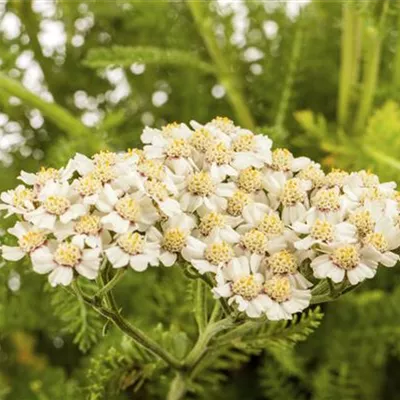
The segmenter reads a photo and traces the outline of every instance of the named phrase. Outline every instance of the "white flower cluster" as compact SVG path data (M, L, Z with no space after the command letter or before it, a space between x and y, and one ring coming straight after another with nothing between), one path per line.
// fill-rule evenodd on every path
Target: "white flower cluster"
M211 272L215 286L213 290L215 297L224 297L250 317L265 315L271 320L288 319L309 305L313 283L304 277L304 271L308 270L314 283L319 279L328 278L335 283L346 281L353 285L374 276L379 264L389 267L394 266L400 257L392 251L400 247L400 195L394 183L380 183L378 177L366 171L350 173L335 169L325 174L319 165L304 157L295 158L286 148L271 150L272 142L269 138L235 126L230 119L218 117L203 126L193 121L190 126L174 123L159 129L145 128L141 137L145 147L123 153L101 152L91 158L78 154L62 169L43 169L35 174L22 172L20 178L24 184L1 194L2 208L8 215L17 214L21 221L8 231L19 239L16 247L2 246L3 257L8 260L18 260L28 254L35 272L48 275L51 285L69 285L77 274L94 280L105 260L115 268L131 267L137 271L143 271L150 266L162 265L168 267L185 260L202 274Z

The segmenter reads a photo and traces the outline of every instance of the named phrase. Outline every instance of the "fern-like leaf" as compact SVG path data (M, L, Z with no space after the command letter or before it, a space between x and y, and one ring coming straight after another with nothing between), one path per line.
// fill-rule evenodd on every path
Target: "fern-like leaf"
M98 48L90 49L84 63L87 66L91 68L104 68L109 66L116 65L124 67L128 67L134 63L139 63L161 65L167 65L193 68L206 73L213 73L213 66L205 61L199 59L196 55L183 50L173 49L164 49L148 46L127 47L121 46L114 46L111 48Z

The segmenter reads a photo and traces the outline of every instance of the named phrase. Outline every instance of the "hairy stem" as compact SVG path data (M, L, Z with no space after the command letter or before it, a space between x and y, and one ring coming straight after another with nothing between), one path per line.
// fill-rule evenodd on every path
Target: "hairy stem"
M94 297L98 299L100 299L104 296L117 285L120 280L126 271L126 270L127 269L123 268L122 269L118 269L115 275L103 286L96 293Z
M206 15L207 2L192 0L188 0L187 4L197 25L199 32L204 42L210 56L212 58L217 70L217 77L226 90L229 101L236 114L238 120L241 125L249 129L255 129L255 124L249 108L246 103L236 76L235 76L229 63L217 42L213 30L213 22L210 16Z
M131 324L122 317L118 309L110 309L103 306L82 292L76 280L73 284L73 288L77 296L85 301L89 305L93 307L97 312L112 322L123 332L144 348L164 361L173 368L178 369L182 369L182 362L176 358L164 349L156 342L139 329ZM115 307L114 301L111 301L110 307ZM110 300L110 291L107 294Z
M284 85L275 121L275 126L279 127L283 127L285 118L289 104L295 78L296 70L297 69L301 51L303 36L303 26L301 18L297 22L297 27L294 39L289 66Z

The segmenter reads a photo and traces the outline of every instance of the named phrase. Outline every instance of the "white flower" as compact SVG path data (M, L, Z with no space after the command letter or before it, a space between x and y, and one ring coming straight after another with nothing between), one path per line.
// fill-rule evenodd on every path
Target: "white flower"
M232 164L234 168L241 170L250 167L261 168L272 163L272 152L271 154L272 141L267 136L257 135L250 133L243 133L238 135L237 135L232 144L232 147L235 152Z
M66 168L57 169L51 168L46 168L42 167L39 172L35 173L28 173L23 170L18 178L26 184L30 186L34 186L35 189L38 190L50 181L62 182L66 182L72 175L74 171L73 165L70 161Z
M278 276L273 276L265 281L263 287L264 291L267 295L268 301L264 300L265 304L267 318L274 321L279 320L288 320L292 319L292 315L303 310L308 307L311 299L311 294L310 290L299 289L295 287L288 277L277 275Z
M31 254L31 258L34 271L40 274L49 274L48 280L52 286L62 285L67 286L72 282L75 271L86 278L92 280L96 278L100 269L101 259L101 253L99 249L86 249L76 242L63 242L59 243L55 241L51 241L45 246L39 248Z
M317 244L349 243L353 243L357 242L357 230L355 226L348 222L341 222L337 224L333 224L328 221L320 219L312 220L314 219L308 219L306 223L296 222L291 226L296 233L306 236L301 239L299 237L294 244L295 248L299 250L307 250Z
M104 189L96 205L98 210L107 214L101 220L104 227L118 233L124 233L133 228L144 232L148 227L152 225L159 219L159 215L150 198L139 192L131 194L126 194L118 198L119 193L112 189L111 185L105 185Z
M312 188L312 182L296 178L287 179L284 173L280 171L270 174L265 177L264 184L269 193L268 193L272 208L276 209L282 204L282 220L287 226L299 220L303 220L309 207L309 200L307 192Z
M160 137L164 138L168 138L187 139L193 133L190 129L186 124L182 123L178 123L174 122L169 124L165 126L160 129L145 127L141 136L142 143L146 144L150 144L157 140Z
M194 217L186 214L182 214L171 218L164 224L162 226L162 232L153 226L149 229L147 233L149 240L158 243L160 246L160 260L164 266L170 267L176 262L179 255L186 245L191 232L196 225L196 221Z
M0 210L7 210L7 213L5 217L9 217L9 216L14 214L23 215L26 213L35 209L34 203L36 200L36 193L31 189L27 188L23 185L18 185L15 189L2 192L0 197L1 201L5 204L0 204Z
M56 223L55 227L54 234L59 241L65 240L65 239L73 235L75 241L82 244L81 245L85 244L92 248L103 248L111 242L111 236L109 231L102 226L101 219L101 215L96 213L91 214L86 214L82 216L76 221L66 224Z
M137 232L127 232L117 237L115 243L106 249L105 253L108 259L114 268L120 268L129 265L136 271L141 272L147 269L148 265L155 266L159 266L159 260L160 248L159 244L148 240L148 237Z
M399 260L400 256L392 251L396 249L400 246L400 229L392 224L390 218L382 218L376 223L374 231L367 234L363 239L364 244L371 252L375 254L381 264L387 267L393 267Z
M273 171L279 171L284 173L287 178L293 177L293 172L297 172L307 167L307 165L311 163L310 159L306 157L301 157L295 158L292 153L288 150L283 148L278 148L272 151L272 162L269 168Z
M299 267L304 260L306 254L303 252L297 252L286 249L282 249L272 253L266 258L264 262L266 266L266 276L271 277L279 275L288 277L292 285L299 289L306 289L311 287L312 283L307 280L299 271Z
M356 285L366 279L369 279L375 276L378 263L380 259L380 255L368 248L362 248L358 245L354 244L337 244L330 246L324 246L323 252L327 253L317 257L311 262L311 266L314 272L314 276L318 279L329 278L336 283L342 282L346 277L352 285Z
M229 298L228 304L237 303L239 311L244 312L251 318L256 318L266 311L266 307L269 303L268 298L263 292L263 286L264 278L262 274L258 272L261 260L260 257L254 256L248 257L244 256L232 259L228 266L219 272L216 277L217 285L213 290L216 297L224 297Z
M182 255L185 260L190 262L199 272L201 274L208 272L216 273L217 270L227 265L233 258L235 254L232 245L224 241L216 239L204 242L191 236L187 240L187 245L182 251Z
M210 212L201 217L198 227L193 234L201 240L211 238L211 241L221 240L230 243L237 243L240 239L240 234L233 229L238 225L242 218L223 214L215 212Z
M200 212L204 214L208 211L214 211L218 212L226 209L228 204L226 198L232 196L236 188L234 182L222 183L220 177L216 175L211 171L210 173L202 171L188 176L186 180L179 200L183 211L193 212L201 208Z
M45 244L47 237L47 232L43 230L39 229L32 225L26 222L17 222L14 227L8 229L9 233L18 238L18 246L7 246L5 245L1 246L2 254L3 258L7 260L13 261L17 261L23 258L26 254L30 255L31 254Z
M85 205L76 202L78 197L74 189L66 182L60 183L52 181L48 181L41 190L38 195L38 199L41 205L36 209L26 214L25 218L39 228L48 229L53 230L56 222L67 223L85 214L87 210Z

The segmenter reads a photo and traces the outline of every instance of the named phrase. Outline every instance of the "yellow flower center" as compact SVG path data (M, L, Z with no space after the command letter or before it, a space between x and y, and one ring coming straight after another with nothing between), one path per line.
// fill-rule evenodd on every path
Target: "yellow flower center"
M219 129L225 133L229 135L229 134L233 134L237 129L233 122L233 121L226 117L222 117L218 116L212 120L211 124Z
M28 202L33 202L35 199L35 195L33 191L33 190L25 188L19 188L21 189L17 189L13 192L12 201L12 205L16 207L25 207L25 203Z
M293 274L297 272L298 268L297 260L293 254L287 250L282 250L267 258L267 264L274 274Z
M302 187L301 188L300 180L296 178L292 178L287 181L284 186L281 196L281 201L283 205L288 207L304 201L305 195L306 194Z
M18 242L19 246L24 252L29 253L33 251L39 247L46 241L47 237L47 235L43 232L45 231L38 230L34 230L36 231L32 231L28 232L21 237Z
M190 142L193 147L197 150L202 153L205 153L209 147L213 144L213 138L211 134L208 130L202 128L195 131L190 139Z
M268 238L266 234L256 229L252 229L244 234L241 239L241 245L245 248L252 253L265 254L267 250Z
M241 278L233 283L232 288L232 292L236 295L242 296L246 300L251 300L257 297L260 293L263 287L261 283L257 282L254 276L250 275Z
M47 212L54 215L58 215L58 216L63 214L68 210L70 206L70 202L67 198L60 196L54 196L56 195L47 197L43 204L44 207Z
M36 174L37 176L37 184L42 185L43 185L50 180L58 180L60 176L60 174L58 170L53 168L48 168L42 167L38 173Z
M163 179L165 174L164 167L163 163L161 161L149 159L151 160L146 159L138 164L138 170L140 173L148 178L153 179L161 180Z
M324 182L324 184L330 187L337 186L341 188L344 184L345 179L347 178L349 174L345 171L338 169L332 169L332 171L328 173L325 177Z
M292 166L293 159L293 155L292 154L289 150L282 148L276 148L272 153L272 161L271 168L278 171L290 171Z
M76 222L75 226L75 230L78 234L95 235L99 232L101 228L100 217L95 215L84 215Z
M322 241L327 242L332 242L334 239L334 227L329 222L322 220L317 219L319 220L316 220L311 230L311 235L313 239Z
M163 137L167 138L171 138L173 135L173 131L178 128L179 128L179 124L177 122L173 122L166 125L161 128L162 134Z
M79 179L77 189L79 193L83 196L89 196L94 194L98 192L102 187L102 182L95 174L91 173Z
M144 242L144 237L138 233L137 232L131 233L133 232L128 232L118 237L117 242L118 246L127 253L131 255L135 255L139 254L143 252Z
M140 210L139 204L136 201L136 200L127 195L119 199L115 205L115 209L121 217L132 222L134 222L137 218L139 214Z
M310 164L300 171L297 175L298 178L311 181L313 185L313 187L321 187L324 183L325 175L323 171L315 166L311 164Z
M237 184L239 188L249 193L263 189L262 188L262 173L258 170L252 167L248 167L240 172L238 177Z
M234 152L247 152L252 151L255 145L255 141L254 136L253 134L244 134L246 135L242 135L235 139L232 145L232 148Z
M223 227L225 223L224 216L221 214L215 212L211 212L203 217L200 222L199 227L200 232L203 236L207 236L216 228L221 228Z
M225 242L220 242L218 243L212 243L206 248L204 256L207 261L214 265L224 264L228 262L233 258L234 254L233 250L231 246Z
M389 245L386 239L382 233L374 232L368 234L365 238L365 243L370 245L374 247L377 250L382 253L386 252L388 249Z
M266 294L273 300L280 303L287 301L290 299L292 291L289 279L285 276L275 276L265 282L263 287Z
M361 171L358 173L361 178L362 178L363 185L368 188L377 187L375 186L379 185L379 180L378 176L368 171Z
M232 197L228 199L227 208L227 213L233 216L238 216L242 214L243 210L244 207L250 203L251 199L249 194L243 191L239 190L240 191L235 192Z
M145 182L145 187L150 196L157 201L163 201L167 199L168 197L168 191L165 184L159 181L153 180L149 180Z
M340 210L340 199L338 191L334 188L330 189L322 189L317 192L313 199L313 203L318 210L324 212L332 212Z
M339 267L346 270L350 270L354 268L359 264L360 260L360 256L357 248L353 245L346 245L336 248L331 256L332 262Z
M367 200L374 201L381 200L385 200L386 198L385 194L377 187L370 187L372 188L368 188L364 194L361 197L360 201L363 203Z
M164 233L162 244L162 247L166 250L173 253L177 253L181 251L184 247L186 243L186 240L187 236L185 232L179 228L171 228Z
M92 173L94 178L95 178L100 181L100 182L105 183L109 182L116 178L116 172L113 166L106 163L102 163L104 164L99 164L97 165Z
M263 232L268 236L275 236L282 235L284 231L284 224L281 220L278 214L274 213L269 213L271 214L265 214L258 226L258 230L262 231Z
M102 151L92 156L93 161L96 166L101 166L106 165L110 166L115 165L117 161L117 157L118 157L116 153L112 152L105 150L107 151Z
M227 147L224 143L220 142L220 143L210 145L206 151L205 156L206 161L210 163L215 163L218 165L228 164L232 161L233 154L232 150Z
M365 236L373 231L375 224L369 211L367 210L359 210L352 213L349 218L349 222L354 225L357 229L359 235L361 236Z
M194 195L203 196L201 197L207 196L213 193L215 189L215 187L209 174L203 171L191 175L188 179L188 183L187 187L188 191Z
M54 259L57 264L64 266L73 267L77 265L81 258L81 251L78 246L71 243L63 243L59 244L55 253L54 254Z
M133 148L128 148L124 155L124 159L127 159L135 155L138 157L139 162L143 162L145 159L144 151L141 149Z
M166 151L166 153L167 157L172 158L178 158L182 157L185 158L189 158L191 155L191 148L189 143L184 139L174 139L169 145Z

